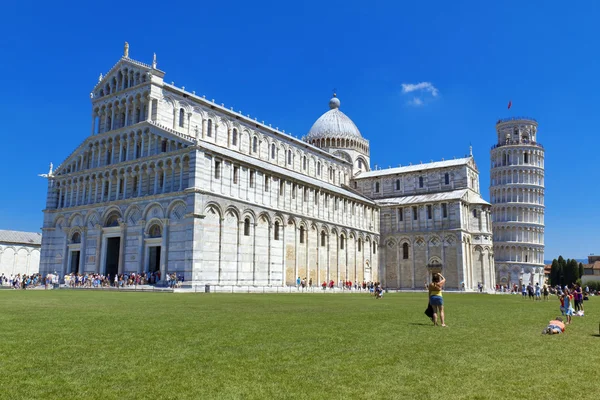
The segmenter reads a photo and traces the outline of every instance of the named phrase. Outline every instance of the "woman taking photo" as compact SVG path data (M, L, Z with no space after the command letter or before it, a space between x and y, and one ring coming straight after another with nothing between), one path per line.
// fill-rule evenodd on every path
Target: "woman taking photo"
M433 320L434 326L438 325L437 321L438 317L440 318L441 326L445 328L445 321L443 305L442 288L446 280L440 273L433 273L432 283L428 284L429 297L429 301L433 309Z

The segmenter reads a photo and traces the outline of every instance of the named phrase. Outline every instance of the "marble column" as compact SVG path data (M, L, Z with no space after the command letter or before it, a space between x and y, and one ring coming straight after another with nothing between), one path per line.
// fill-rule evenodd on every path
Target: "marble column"
M101 245L102 247L102 235L103 231L101 225L97 224L93 227L96 229L97 233L96 241L95 258L95 271L96 273L100 273L101 252L102 250Z
M161 245L160 266L161 281L166 281L167 268L168 256L168 235L169 219L163 219L163 228Z
M118 274L122 274L124 272L125 262L125 254L124 256L125 248L126 236L127 224L123 222L120 222L120 234L121 232L119 247L118 271Z

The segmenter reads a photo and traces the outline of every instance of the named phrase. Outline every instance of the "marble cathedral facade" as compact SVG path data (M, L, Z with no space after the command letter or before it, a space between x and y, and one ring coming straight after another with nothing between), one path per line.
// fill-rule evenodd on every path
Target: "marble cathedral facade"
M348 189L355 160L365 169L369 164L367 140L356 138L351 158L332 151L339 143L331 143L331 148L320 148L164 81L164 72L158 69L155 61L150 65L130 59L127 46L125 55L101 78L91 93L92 121L90 134L57 169L49 174L47 203L44 215L40 272L117 274L160 270L163 277L167 273L183 274L187 283L221 285L294 285L297 277L312 279L315 284L331 280L378 280L379 209L372 200ZM341 111L334 109L327 117L340 117Z
M478 279L492 286L493 257L488 261L491 238L488 215L489 205L479 197L478 187L470 183L479 176L473 160L438 168L425 163L419 170L426 171L427 189L412 187L417 171L371 171L369 143L348 116L340 111L340 102L334 94L326 111L301 140L273 127L164 81L164 72L157 68L156 57L150 65L129 58L127 45L124 56L99 81L91 93L92 122L89 136L48 177L48 192L44 218L40 272L108 274L157 271L184 275L188 284L294 286L297 277L311 279L315 285L329 280L382 281L387 287L420 288L433 270L444 270L454 286L463 280L471 290ZM400 224L395 220L400 208L409 216L414 204L420 214L433 207L436 222L424 217L423 221ZM434 180L443 170L452 174L451 186L437 185ZM390 190L391 177L402 179L401 192ZM407 242L410 261L395 255ZM445 219L440 213L442 203L447 203L449 218ZM452 197L439 202L434 198L438 191ZM426 194L434 197L412 200L412 196ZM379 183L381 193L372 192Z

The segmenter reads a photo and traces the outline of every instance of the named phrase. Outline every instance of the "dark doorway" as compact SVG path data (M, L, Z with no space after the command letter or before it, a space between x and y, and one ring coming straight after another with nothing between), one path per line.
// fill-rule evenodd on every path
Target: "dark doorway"
M80 252L81 251L73 251L72 250L71 255L70 273L76 274L79 272Z
M120 247L120 237L116 237L114 238L108 238L106 248L106 258L105 275L110 275L111 281L118 272L119 251Z
M149 247L149 268L148 272L151 273L158 271L160 268L160 266L161 246L151 246L153 247Z

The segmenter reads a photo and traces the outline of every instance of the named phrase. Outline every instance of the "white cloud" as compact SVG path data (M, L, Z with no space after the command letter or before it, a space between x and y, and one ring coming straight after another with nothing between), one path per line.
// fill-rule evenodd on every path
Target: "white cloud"
M421 82L416 84L406 83L402 83L402 93L409 93L417 91L424 92L428 92L434 97L438 97L439 93L438 89L430 82Z

